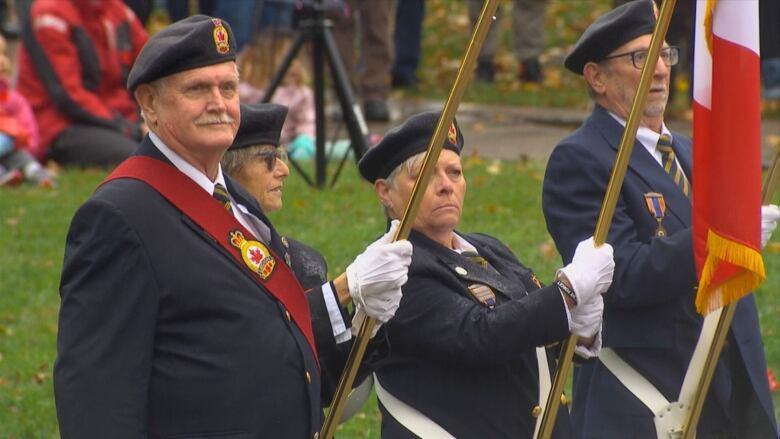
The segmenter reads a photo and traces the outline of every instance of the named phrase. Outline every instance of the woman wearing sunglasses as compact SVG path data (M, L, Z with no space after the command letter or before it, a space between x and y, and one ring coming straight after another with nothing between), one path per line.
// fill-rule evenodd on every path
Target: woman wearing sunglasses
M286 147L280 144L280 136L288 110L286 106L275 104L260 104L246 105L242 104L240 128L230 148L221 159L223 171L245 188L257 201L265 214L282 209L282 184L289 174ZM327 282L327 265L323 257L315 249L292 239L282 238L282 242L288 249L290 257L288 262L305 290Z
M287 107L275 104L262 104L258 105L241 105L242 120L234 142L224 156L221 162L224 171L250 192L265 213L279 210L282 206L282 190L283 182L289 174L286 149L279 141L282 128L288 111Z
M257 201L264 213L276 211L282 207L282 186L289 173L286 148L280 144L280 135L288 110L285 106L270 103L260 104L242 104L240 126L233 143L221 160L222 170L250 193ZM344 327L349 317L342 308L350 301L347 282L347 271L329 282L327 278L327 263L317 250L293 239L281 237L282 244L287 248L287 261L305 292L322 284L324 290L333 290L335 300L328 307L329 316L312 315L313 326L328 320L333 327ZM321 363L334 364L343 364L349 352L350 343L342 343L350 338L334 334L337 344L336 349L326 349L318 344L318 352ZM322 368L322 389L323 401L329 401L338 381L340 368L327 369ZM372 343L367 358L376 358L383 353L381 336L377 343ZM368 370L360 369L358 375L358 384L368 375ZM378 263L374 258L369 258L374 265ZM359 408L359 402L350 411ZM384 237L394 236L392 231ZM362 387L366 392L371 387Z

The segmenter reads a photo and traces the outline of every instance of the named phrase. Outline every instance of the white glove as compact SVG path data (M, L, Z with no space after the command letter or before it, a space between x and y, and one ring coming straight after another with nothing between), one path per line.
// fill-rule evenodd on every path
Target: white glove
M768 242L773 232L777 226L777 222L780 217L780 208L776 205L769 204L771 205L765 205L761 207L761 248L763 249Z
M568 279L577 298L577 304L583 304L590 301L592 297L606 292L612 281L614 270L613 248L607 242L596 249L592 236L578 244L571 263L560 270Z
M349 292L354 304L369 316L383 323L392 318L399 305L402 296L401 287L407 280L408 267L411 263L412 245L406 240L391 242L399 223L396 219L388 232L366 248L346 269Z
M602 296L598 294L588 301L578 306L571 310L571 333L583 337L590 337L600 332L601 328L604 305Z

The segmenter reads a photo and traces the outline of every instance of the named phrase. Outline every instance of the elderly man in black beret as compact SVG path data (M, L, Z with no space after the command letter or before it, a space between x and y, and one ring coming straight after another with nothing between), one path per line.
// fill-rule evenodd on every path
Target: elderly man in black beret
M669 90L670 69L678 62L678 49L664 44L654 69L650 89L607 240L615 248L615 280L605 296L603 347L598 360L575 369L574 377L572 415L578 438L610 439L670 437L669 432L681 429L685 410L677 400L704 321L694 308L696 277L691 238L691 143L686 137L670 131L663 121ZM658 14L657 6L650 0L634 0L616 8L595 20L585 31L565 60L566 68L583 77L596 107L583 125L556 146L549 159L543 185L543 209L549 231L565 263L573 259L578 242L593 232L620 140L630 110ZM714 376L698 428L697 438L773 438L777 436L754 298L750 294L739 302L726 346Z
M453 121L429 184L422 199L409 239L415 249L401 304L394 318L386 326L391 353L376 365L375 383L382 413L382 436L388 438L425 437L492 438L531 438L549 389L553 360L543 347L568 337L570 331L582 337L578 351L587 357L598 351L603 302L600 293L606 291L612 279L613 261L609 244L596 249L591 238L581 242L575 261L560 270L557 281L543 288L531 271L519 262L508 247L489 235L463 233L455 230L461 216L466 185L460 158L463 140L457 121ZM439 114L422 112L386 134L384 138L362 158L358 166L362 176L372 184L389 220L400 218L422 165L425 149ZM560 438L573 437L566 407L561 407L553 437Z
M118 166L74 216L67 238L62 276L57 358L54 368L54 392L62 438L255 438L259 437L310 438L319 430L321 419L320 374L331 366L317 360L351 336L340 302L354 301L358 311L387 322L397 308L411 255L411 245L404 240L393 244L387 236L367 248L349 267L342 285L325 284L305 293L288 266L286 250L274 228L251 195L223 174L219 160L234 140L240 122L235 40L229 25L220 19L197 15L175 23L148 39L130 73L127 85L139 103L150 132L133 156Z

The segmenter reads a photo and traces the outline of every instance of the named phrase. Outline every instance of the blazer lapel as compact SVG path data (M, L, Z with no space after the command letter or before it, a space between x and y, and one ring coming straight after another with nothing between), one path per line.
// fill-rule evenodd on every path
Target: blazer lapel
M690 223L691 205L690 201L655 159L639 141L635 140L631 155L629 159L628 170L634 176L645 184L646 192L658 192L663 194L667 209L667 215L671 214L682 224L686 226ZM596 106L591 121L614 151L617 151L624 128L602 107ZM675 136L673 146L686 174L690 178L690 169L689 160L690 154L686 152L682 142Z
M420 233L413 231L410 236L413 241L414 245L426 247L428 251L434 254L440 263L446 266L449 270L466 283L476 283L486 285L492 289L508 298L512 297L509 295L510 287L515 284L498 272L489 267L485 268L478 264L469 260L458 253L442 246L432 241ZM478 248L478 253L492 264L496 259L494 255L486 249ZM494 268L499 268L494 265Z

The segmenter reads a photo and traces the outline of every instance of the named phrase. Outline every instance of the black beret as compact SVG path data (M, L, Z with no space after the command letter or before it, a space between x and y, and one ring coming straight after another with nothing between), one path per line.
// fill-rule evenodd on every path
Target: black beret
M239 128L233 143L229 149L234 150L254 145L263 144L270 144L275 146L279 146L281 132L288 110L287 106L271 103L261 103L259 104L241 104L240 109L241 116Z
M633 0L612 10L595 20L583 33L568 56L564 59L564 65L568 70L581 75L587 62L599 62L617 48L639 36L653 33L658 14L658 10L653 0Z
M361 174L366 180L373 182L380 178L386 178L399 165L412 156L425 151L432 136L440 113L436 112L427 112L413 115L401 125L393 128L387 132L381 140L373 147L369 149L359 162L358 166ZM464 140L456 119L453 120L444 141L443 148L453 151L459 155L463 147Z
M236 41L229 24L223 20L202 15L194 15L173 23L149 38L141 50L130 71L127 82L127 89L132 92L138 85L150 82L156 79L187 70L236 60Z

